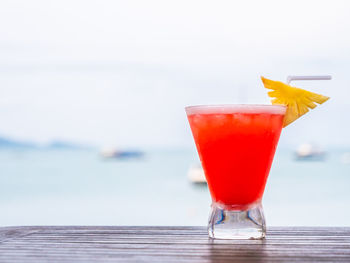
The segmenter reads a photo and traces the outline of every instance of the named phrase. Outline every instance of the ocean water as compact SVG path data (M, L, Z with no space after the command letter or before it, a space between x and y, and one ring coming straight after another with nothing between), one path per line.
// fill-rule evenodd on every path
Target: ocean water
M188 168L199 160L193 150L148 150L144 158L135 160L106 160L101 158L96 150L5 150L0 152L0 203L1 211L0 226L15 225L206 225L210 204L210 197L206 186L197 186L190 183L187 177ZM300 162L294 160L292 151L278 148L264 195L263 204L268 225L325 226L350 226L350 165L340 161L345 150L328 151L327 159L323 162Z

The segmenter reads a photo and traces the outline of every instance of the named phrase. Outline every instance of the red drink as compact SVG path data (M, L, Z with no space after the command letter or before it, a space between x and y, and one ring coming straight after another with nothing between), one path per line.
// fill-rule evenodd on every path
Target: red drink
M281 132L285 110L285 106L249 105L225 105L221 106L196 106L186 108L187 113L192 132L206 177L211 195L214 203L224 205L225 209L242 210L248 209L252 204L259 203L262 197L267 179Z

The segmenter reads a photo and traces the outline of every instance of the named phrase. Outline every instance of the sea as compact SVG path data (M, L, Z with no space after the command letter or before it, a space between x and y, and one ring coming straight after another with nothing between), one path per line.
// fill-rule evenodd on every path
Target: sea
M143 158L127 159L103 159L97 150L47 149L1 149L0 154L0 203L1 211L0 226L23 225L206 225L211 201L209 193L206 185L196 185L190 182L187 175L190 166L199 162L195 149L154 149L146 150ZM267 225L276 226L350 226L350 164L343 161L350 149L338 149L328 150L325 161L296 161L293 150L278 148L265 191L263 202Z

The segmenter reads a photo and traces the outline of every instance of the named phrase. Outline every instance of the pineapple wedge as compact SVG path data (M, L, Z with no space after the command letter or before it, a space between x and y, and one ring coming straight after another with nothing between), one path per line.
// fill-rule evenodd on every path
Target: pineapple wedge
M315 103L321 104L329 99L329 97L307 91L299 88L293 87L282 82L270 80L263 77L261 77L263 83L265 88L273 90L268 92L269 97L273 98L271 101L273 105L283 105L287 106L287 108L284 120L283 127L285 127L309 111L309 108L313 109L317 106Z

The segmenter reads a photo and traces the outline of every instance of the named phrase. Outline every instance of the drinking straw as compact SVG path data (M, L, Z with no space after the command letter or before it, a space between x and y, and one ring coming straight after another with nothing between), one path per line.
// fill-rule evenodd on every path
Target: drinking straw
M311 76L294 76L292 75L287 77L287 84L289 85L291 81L300 80L331 80L332 78L332 76L331 75L327 75Z

